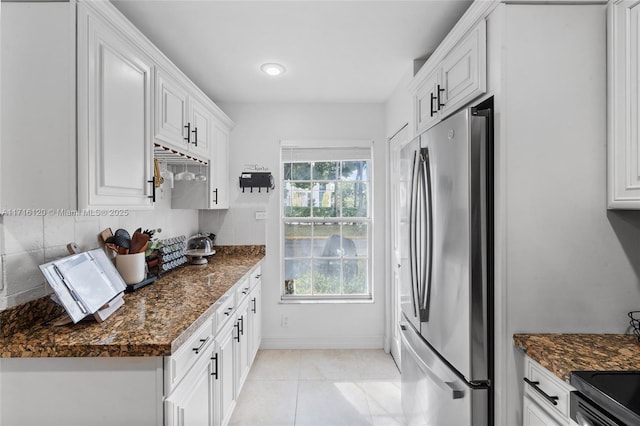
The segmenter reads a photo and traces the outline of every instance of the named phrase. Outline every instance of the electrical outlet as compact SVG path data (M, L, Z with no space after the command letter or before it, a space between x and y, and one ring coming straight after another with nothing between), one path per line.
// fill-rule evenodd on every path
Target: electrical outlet
M255 219L258 220L264 220L267 218L266 211L255 211Z
M288 328L288 317L285 315L281 315L281 327L284 328Z

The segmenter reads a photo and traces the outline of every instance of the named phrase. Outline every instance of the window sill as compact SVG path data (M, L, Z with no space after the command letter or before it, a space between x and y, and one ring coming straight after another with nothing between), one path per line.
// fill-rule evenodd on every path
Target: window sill
M283 299L282 297L279 301L279 304L373 304L375 301L372 296L371 298L336 299L328 299L299 298L289 298Z

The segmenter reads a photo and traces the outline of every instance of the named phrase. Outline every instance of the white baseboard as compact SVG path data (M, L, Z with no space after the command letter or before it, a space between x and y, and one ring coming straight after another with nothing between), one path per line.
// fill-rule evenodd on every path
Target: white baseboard
M260 349L382 349L384 346L384 340L382 335L377 336L337 337L269 337L263 336L261 342Z

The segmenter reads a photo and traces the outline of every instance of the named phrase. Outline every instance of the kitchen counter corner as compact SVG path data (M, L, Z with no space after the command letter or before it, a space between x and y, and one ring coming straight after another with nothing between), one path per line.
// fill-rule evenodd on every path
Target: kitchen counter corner
M640 370L640 346L634 335L618 334L513 334L514 345L525 352L524 353L563 380L568 382L571 371L617 371Z

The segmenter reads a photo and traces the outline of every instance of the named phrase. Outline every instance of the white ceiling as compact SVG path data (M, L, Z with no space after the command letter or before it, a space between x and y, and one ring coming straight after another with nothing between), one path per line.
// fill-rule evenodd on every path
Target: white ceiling
M470 4L471 0L368 1L362 0L316 1L296 0L281 1L159 0L112 0L115 6L129 19L215 102L385 102L404 75L412 66L413 59L425 56L433 51ZM276 78L267 77L258 67L265 62L280 62L287 68L286 73Z

